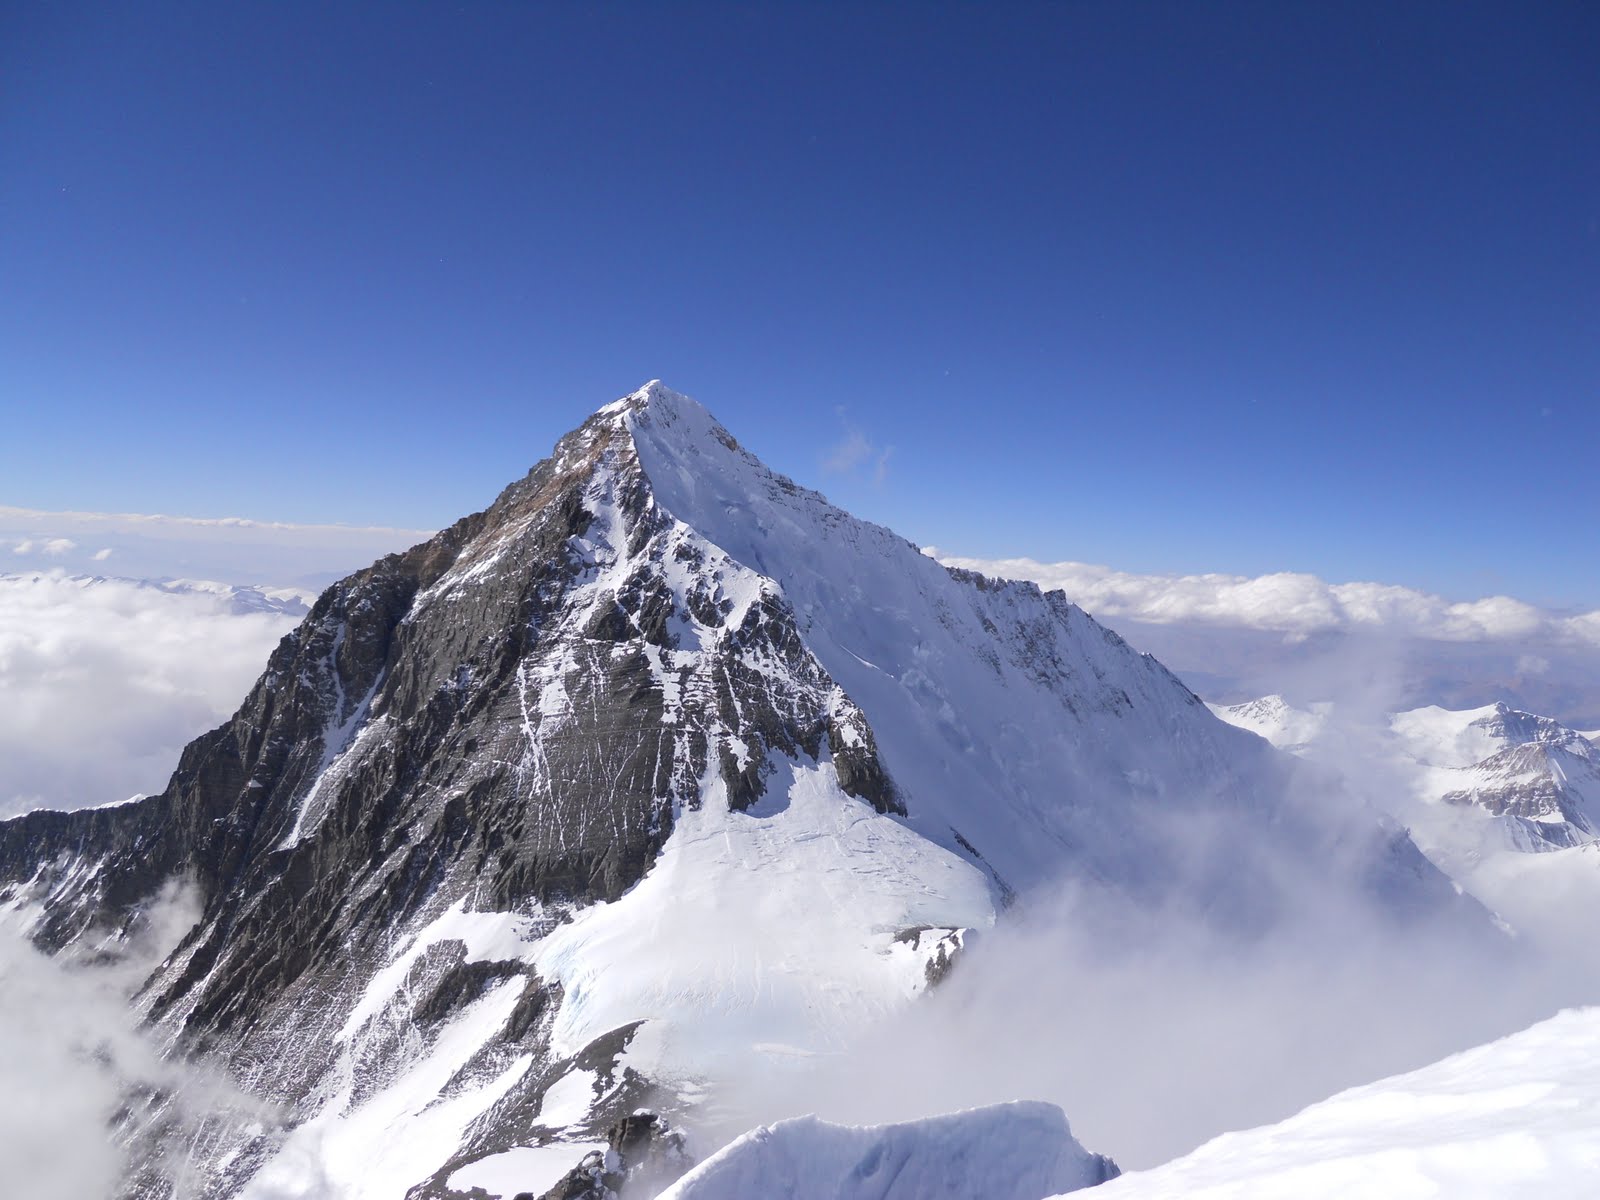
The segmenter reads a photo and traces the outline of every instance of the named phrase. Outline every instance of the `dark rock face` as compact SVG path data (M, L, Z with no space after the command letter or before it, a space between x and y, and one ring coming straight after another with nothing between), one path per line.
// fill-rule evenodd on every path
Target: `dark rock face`
M658 509L619 414L602 412L560 442L553 456L506 489L489 509L331 586L282 644L232 720L189 745L163 793L107 810L31 813L0 825L0 900L25 899L44 906L36 940L48 950L139 924L143 906L171 879L188 880L204 905L200 921L145 985L142 1003L174 1048L223 1055L253 1092L294 1108L314 1095L328 1059L305 1049L325 1041L327 1013L346 1010L391 952L394 932L469 899L473 907L557 921L564 910L618 897L649 870L681 807L696 805L711 762L737 809L761 800L772 754L832 758L843 788L881 812L903 810L862 715L808 652L782 595L769 588L740 609L727 595L742 570ZM418 1037L499 986L524 987L495 1051L473 1066L491 1072L548 1036L552 991L522 964L464 961L459 943L426 954L412 966L410 1022ZM226 1196L270 1148L266 1142L239 1155L215 1194ZM496 1109L508 1121L539 1094L537 1070ZM386 1066L375 1058L358 1090L380 1086ZM155 1182L135 1180L129 1191L160 1194Z
M606 1133L607 1150L589 1153L572 1171L537 1200L649 1200L681 1177L694 1163L684 1146L683 1138L655 1113L642 1110L616 1121Z
M1114 1160L1108 1156L1096 1154L1094 1158L1097 1175L1091 1187L1119 1178L1122 1172Z

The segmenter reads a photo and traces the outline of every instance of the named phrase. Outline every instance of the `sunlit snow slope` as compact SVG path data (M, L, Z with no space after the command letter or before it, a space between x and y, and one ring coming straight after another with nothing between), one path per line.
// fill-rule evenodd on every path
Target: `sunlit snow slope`
M1421 1070L1343 1092L1276 1125L1220 1136L1183 1158L1153 1170L1126 1175L1095 1193L1099 1200L1487 1200L1587 1200L1600 1194L1600 1008L1567 1011L1526 1031L1443 1060Z

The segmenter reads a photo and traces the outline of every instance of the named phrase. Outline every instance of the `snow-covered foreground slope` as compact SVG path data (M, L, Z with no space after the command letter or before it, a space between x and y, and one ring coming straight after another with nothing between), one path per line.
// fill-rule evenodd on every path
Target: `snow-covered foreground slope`
M833 1124L806 1116L755 1129L730 1143L662 1194L661 1200L975 1200L1033 1200L1090 1187L1116 1176L1116 1167L1102 1156L1089 1153L1074 1139L1062 1110L1051 1104L1017 1102L894 1125L859 1127Z
M1421 1200L1588 1200L1600 1194L1600 1008L1566 1011L1523 1032L1453 1056L1420 1070L1343 1092L1276 1125L1220 1136L1187 1156L1156 1169L1126 1175L1095 1194L1102 1200Z

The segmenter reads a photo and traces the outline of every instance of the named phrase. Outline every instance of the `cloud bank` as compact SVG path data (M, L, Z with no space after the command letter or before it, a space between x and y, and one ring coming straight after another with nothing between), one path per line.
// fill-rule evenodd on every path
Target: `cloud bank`
M931 548L927 552L946 564L1004 577L1030 580L1047 589L1059 589L1096 616L1155 624L1206 624L1260 630L1302 637L1321 633L1381 631L1390 634L1457 642L1500 641L1542 635L1600 648L1600 610L1576 615L1554 614L1506 595L1459 603L1403 586L1370 582L1330 583L1312 575L1286 572L1254 577L1220 574L1186 575L1139 575L1079 562L1044 563L1029 558L989 559L949 556Z
M1306 573L1278 573L1255 577L1221 574L1183 575L1134 574L1087 563L951 556L930 548L927 552L945 564L1058 589L1140 648L1156 655L1208 699L1231 703L1277 692L1301 703L1340 698L1358 686L1373 703L1397 709L1433 703L1459 709L1502 700L1590 727L1600 721L1600 612L1558 613L1506 595L1459 602L1407 587L1373 582L1331 583Z
M0 817L35 807L79 808L123 800L135 793L162 789L184 744L233 713L279 639L296 624L305 606L299 595L192 583L165 586L127 580L74 577L59 569L26 575L0 575Z

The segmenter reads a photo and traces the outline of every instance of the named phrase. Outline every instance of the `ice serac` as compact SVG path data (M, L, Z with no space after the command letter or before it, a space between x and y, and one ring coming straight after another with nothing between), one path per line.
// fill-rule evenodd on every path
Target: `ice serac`
M895 1125L856 1127L833 1124L814 1117L795 1118L753 1130L729 1144L662 1194L661 1200L809 1200L820 1197L856 1200L1037 1200L1098 1185L1119 1175L1112 1160L1086 1151L1073 1137L1062 1110L1044 1103L1010 1103Z
M1221 923L1262 925L1287 902L1277 880L1367 891L1402 919L1451 908L1456 898L1403 834L1358 811L1333 812L1271 747L1217 720L1177 679L1057 594L944 568L889 531L855 519L762 465L696 403L655 383L598 411L487 509L330 587L277 650L233 719L189 745L163 793L109 810L33 813L0 825L0 901L36 906L39 945L87 948L128 933L171 879L188 880L203 903L199 923L145 984L139 1003L172 1052L205 1056L289 1115L287 1126L169 1128L179 1147L140 1146L128 1193L164 1196L159 1163L175 1150L221 1195L455 1198L475 1164L552 1160L647 1104L675 1121L703 1098L704 1080L757 1056L793 1062L843 1045L853 1029L924 991L1015 893L1064 874L1093 878L1139 902L1177 897Z

